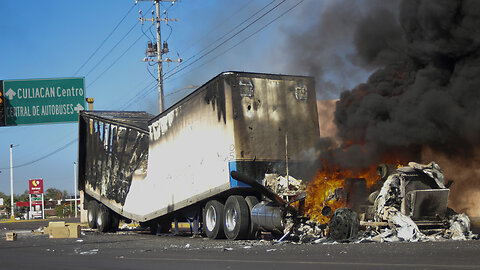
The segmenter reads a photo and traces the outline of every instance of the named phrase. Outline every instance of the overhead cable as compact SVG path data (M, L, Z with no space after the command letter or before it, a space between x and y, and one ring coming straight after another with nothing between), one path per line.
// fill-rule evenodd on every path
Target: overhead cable
M116 30L119 26L125 19L133 9L135 7L136 3L136 1L134 4L127 12L119 22L114 28L101 43L96 49L88 58L76 71L73 75L74 76L76 76L81 69L85 66L100 49L111 36Z
M251 26L257 22L265 16L271 12L286 1L287 0L283 0L265 13L249 24L221 43L215 47L199 57L192 62L185 66L179 69L173 73L168 75L165 79L179 73L200 60L214 51L226 43L231 40L236 36L247 29L247 28Z
M41 157L31 161L18 165L11 167L14 168L18 168L30 165L37 162L49 157L63 150L69 146L73 144L78 141L78 138L76 138L63 146ZM8 168L0 168L0 170L6 170L10 168Z
M139 22L138 20L129 30L113 47L113 48L108 51L93 67L93 68L89 70L85 76L88 76L95 68L99 66L107 56L111 54L116 47L127 37Z
M190 44L187 48L182 50L179 54L183 54L195 45L199 43L202 40L208 37L212 32L216 32L218 31L218 27L213 27L208 33L201 35L202 36ZM228 18L217 25L225 25L225 23L229 20L234 17L242 10L253 2L255 0L251 0L241 7L237 9L234 13L226 17ZM273 2L276 0L272 1ZM268 4L269 5L272 3Z
M143 34L141 34L124 52L109 66L98 76L86 87L90 87L93 84L100 78L114 65L135 45L141 38Z

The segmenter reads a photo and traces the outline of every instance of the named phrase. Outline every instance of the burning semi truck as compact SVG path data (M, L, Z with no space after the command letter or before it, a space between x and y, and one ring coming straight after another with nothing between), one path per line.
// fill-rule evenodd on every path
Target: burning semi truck
M434 163L427 165L412 163L408 166L380 165L376 171L353 175L323 168L318 172L315 149L320 137L314 82L312 77L234 72L223 72L158 116L140 112L82 111L79 118L79 190L84 191L89 226L104 232L118 230L119 220L136 220L149 227L152 232L169 232L173 221L185 220L191 223L194 233L204 232L209 238L253 239L263 230L278 238L292 237L304 241L329 237L333 239L350 239L358 237L359 228L391 228L395 237L405 240L415 240L424 236L418 227L451 232L456 225L458 234L468 233L468 217L454 215L447 210L449 191L439 167Z
M319 132L314 81L312 77L232 72L223 72L156 117L143 112L82 111L79 118L79 155L78 186L85 194L84 208L88 209L88 225L101 231L117 230L119 219L139 221L151 227L153 231L167 232L170 228L173 220L188 220L193 224L193 228L197 233L199 225L208 238L248 239L252 237L260 230L268 230L282 234L281 224L285 209L289 215L297 214L297 208L265 187L261 183L266 174L288 175L301 179L308 177L308 157L319 138ZM301 200L301 196L293 196L290 200Z

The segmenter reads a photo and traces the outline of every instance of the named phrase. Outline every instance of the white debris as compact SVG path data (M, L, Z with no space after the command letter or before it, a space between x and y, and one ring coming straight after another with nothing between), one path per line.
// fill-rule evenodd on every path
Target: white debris
M392 225L394 231L399 239L403 241L416 242L424 237L423 233L421 233L418 227L412 219L406 216L401 213L396 208L390 207L386 207L387 210L385 212L384 219L390 221Z
M93 250L86 251L82 251L78 254L83 255L96 255L98 253L99 249L91 249Z
M281 196L293 196L297 195L302 192L305 191L306 187L302 180L298 180L291 176L286 177L275 174L266 174L263 181L265 186Z
M476 236L472 234L470 230L470 221L469 217L465 214L459 214L452 216L450 220L449 221L450 226L448 230L448 232L453 240L464 240L471 239Z

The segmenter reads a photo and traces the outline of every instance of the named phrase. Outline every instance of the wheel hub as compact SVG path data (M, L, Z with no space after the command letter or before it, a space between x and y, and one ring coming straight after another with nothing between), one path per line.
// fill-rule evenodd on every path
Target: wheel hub
M216 223L216 212L214 207L212 206L211 206L207 209L206 214L206 221L205 221L207 229L210 231L213 231L215 227Z
M232 208L227 210L225 220L225 224L227 228L228 231L232 231L235 229L237 222L238 214L236 210Z

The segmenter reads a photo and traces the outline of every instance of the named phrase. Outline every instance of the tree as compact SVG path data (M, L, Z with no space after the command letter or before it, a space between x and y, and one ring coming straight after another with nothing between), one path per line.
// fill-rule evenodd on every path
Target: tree
M67 216L71 216L71 210L69 206L67 205L59 205L55 207L55 212L56 216L57 216L62 218Z
M29 190L27 190L29 189L25 190L23 194L15 196L14 197L14 201L20 201L24 202L25 201L29 201Z
M58 189L54 188L50 188L45 191L45 196L46 200L57 200L68 197L67 196L67 191L62 191Z

